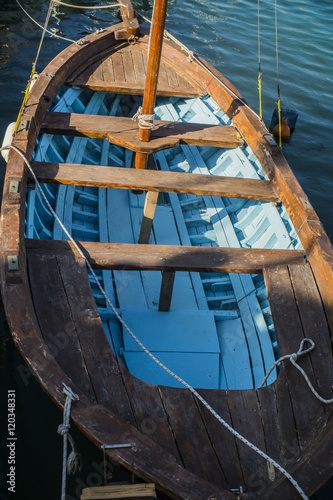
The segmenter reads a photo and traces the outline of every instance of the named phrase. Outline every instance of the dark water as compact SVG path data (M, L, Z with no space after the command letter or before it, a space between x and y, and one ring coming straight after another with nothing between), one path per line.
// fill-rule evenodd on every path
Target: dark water
M280 84L282 107L296 110L299 115L297 126L291 142L283 148L288 161L319 215L329 236L333 239L332 197L333 185L333 114L332 110L333 70L333 0L278 0L278 36ZM62 441L56 430L62 419L61 413L48 399L25 367L24 363L9 337L5 319L1 312L0 319L0 388L1 433L0 500L13 498L60 499L60 485ZM208 60L233 82L252 107L258 110L257 76L258 68L257 0L169 0L167 28L187 46ZM41 35L41 30L26 17L14 0L0 0L0 117L0 139L9 123L15 120ZM261 69L263 76L263 119L269 124L277 97L274 13L274 0L261 0ZM79 10L58 5L48 27L52 31L76 40L119 19L118 10ZM84 466L79 476L70 480L68 498L78 498L80 487L102 485L101 454L74 430L73 434L82 453ZM17 436L16 459L16 494L8 492L6 482L8 452L5 441L7 434L7 389L16 391ZM67 42L46 35L37 69L42 69L53 56L67 46ZM40 24L44 23L49 2L42 0L22 0L22 4ZM151 17L152 0L133 0L136 10ZM69 0L72 4L89 6L110 3L99 0ZM332 498L333 487L329 484L316 499ZM115 474L118 480L127 480L129 476L116 469ZM0 179L4 177L5 163L0 159Z

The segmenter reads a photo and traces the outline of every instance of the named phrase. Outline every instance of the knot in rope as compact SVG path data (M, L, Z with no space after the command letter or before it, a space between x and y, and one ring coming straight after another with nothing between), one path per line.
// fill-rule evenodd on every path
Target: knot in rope
M286 356L289 356L289 360L294 364L293 362L296 362L298 358L299 357L308 353L314 349L315 348L315 344L313 340L308 338L303 338L300 344L300 346L297 352ZM305 343L309 343L310 345L310 347L309 347L304 350L303 349Z
M63 414L63 423L58 426L58 433L63 436L63 456L62 479L62 485L61 500L65 500L66 494L66 475L72 473L73 475L76 471L81 469L81 457L77 450L73 438L69 435L71 405L74 400L79 400L79 396L74 393L67 385L63 383L63 392L66 396ZM72 450L67 458L67 440L70 442Z
M57 433L63 436L69 432L70 426L69 424L65 425L66 424L60 424L58 427Z
M133 121L138 121L139 123L139 127L145 129L152 129L154 126L154 114L148 115L142 115L142 107L140 106L135 114L132 118Z

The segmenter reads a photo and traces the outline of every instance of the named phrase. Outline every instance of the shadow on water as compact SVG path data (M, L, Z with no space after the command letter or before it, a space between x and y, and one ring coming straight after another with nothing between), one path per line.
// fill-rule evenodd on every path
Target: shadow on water
M330 137L333 125L329 107L333 65L330 54L325 52L333 18L332 2L324 1L319 4L311 0L304 0L292 6L282 1L280 16L284 38L280 40L281 68L286 81L282 81L283 95L290 98L287 105L300 111L299 123L291 144L286 147L286 155L319 214L329 235L333 235L333 221L326 208L331 205L333 174L331 170L332 144ZM0 416L1 420L0 477L0 500L28 498L56 500L60 497L62 450L62 438L57 433L57 427L62 421L62 414L46 395L30 373L10 336L1 305L0 312ZM256 49L256 3L248 0L219 2L219 8L214 1L169 1L167 28L185 43L211 62L235 83L253 107L257 106L256 85L257 58ZM1 76L0 139L9 123L15 120L39 42L41 30L29 20L14 1L0 0L0 66ZM119 19L119 15L113 11L86 11L78 16L77 10L58 6L50 24L50 30L76 40ZM78 475L69 479L68 499L79 498L79 489L84 486L97 486L103 483L102 454L73 427L72 434L83 457L83 469ZM271 0L262 0L263 23L269 28L263 28L265 73L264 102L268 120L274 105L275 80ZM6 482L8 452L6 447L7 419L7 390L16 390L17 470L16 494L8 493ZM47 36L40 56L39 71L54 56L69 44L64 41ZM49 2L43 0L21 0L24 8L43 25ZM133 0L134 7L150 17L152 2L146 0ZM332 499L333 485L331 480L312 500ZM114 473L119 480L129 480L128 474L117 468ZM79 5L101 5L101 0L80 0ZM5 162L0 158L0 180L4 178ZM239 30L239 24L246 25L245 30ZM300 61L295 61L293 54L298 54ZM316 64L311 74L313 60Z

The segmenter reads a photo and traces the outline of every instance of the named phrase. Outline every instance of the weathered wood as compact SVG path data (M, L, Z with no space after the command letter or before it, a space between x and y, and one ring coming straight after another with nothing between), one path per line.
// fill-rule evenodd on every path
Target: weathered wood
M265 442L260 411L255 390L249 390L245 391L228 391L228 401L232 425L234 429L264 452L266 451ZM245 485L248 490L264 490L266 485L269 481L266 461L241 441L237 440L237 447L244 476Z
M120 10L126 30L129 36L130 35L136 35L140 32L140 27L136 18L134 10L130 0L117 0L120 6Z
M156 385L148 384L144 383L140 380L130 374L124 367L120 367L131 402L132 410L137 423L136 425L139 431L146 435L174 456L176 461L180 464L181 462L175 440L168 422L168 417L165 411L159 391Z
M269 181L253 179L236 178L173 172L168 172L152 170L141 170L99 166L38 162L32 162L32 167L39 181L45 183L58 183L71 185L92 186L111 188L165 192L188 193L200 195L220 196L262 200L277 202L278 198Z
M175 276L175 272L171 271L164 271L162 274L162 279L160 296L159 303L159 311L169 311L171 303L172 298L172 294Z
M70 86L73 86L100 92L107 92L114 93L143 95L144 91L144 88L142 84L117 81L113 83L110 81L97 81L97 79L92 79L86 80L81 77L74 81ZM175 88L171 88L170 86L159 83L157 89L156 95L159 96L189 97L200 97L203 95L200 91L193 87L183 87L179 86Z
M110 485L98 487L83 488L81 496L81 500L134 500L138 499L147 500L153 500L157 498L156 496L155 485L150 483L144 483L146 484L122 485Z
M154 191L148 191L146 195L144 207L143 211L143 215L140 232L138 243L141 244L148 244L153 223L154 216L158 198L158 192Z
M202 145L234 148L242 145L243 141L234 127L221 125L208 125L178 122L155 121L155 125L152 130L150 143L144 144L138 138L138 125L129 118L110 116L84 115L73 113L65 113L47 112L41 128L47 133L75 136L84 136L107 139L111 142L134 151L145 153L150 153L174 147L180 143L192 145Z
M212 414L202 403L198 401L199 407L204 423L222 469L229 489L239 489L240 486L245 486L242 469L236 443L236 439ZM206 390L200 389L198 392L229 425L232 425L228 403L227 392L222 390Z
M305 336L296 301L289 273L288 268L284 266L276 266L278 267L264 268L264 276L266 284L279 350L281 356L297 352L300 346L300 343ZM292 400L298 403L293 405L293 411L296 424L296 428L301 447L308 441L314 429L321 424L319 421L323 415L323 410L322 405L311 393L301 373L287 361L284 361L284 367L288 385ZM305 355L298 359L298 362L305 371L317 390L316 382L313 378L313 370L309 356ZM312 304L307 302L303 305L308 308L312 308ZM293 332L289 335L285 332Z
M222 488L226 487L226 482L222 471L211 442L208 436L197 405L192 394L186 389L178 389L162 386L160 390L180 454L183 462L186 468L200 477L212 482ZM186 408L186 412L184 414L184 408Z
M248 273L261 273L264 266L293 263L304 266L304 256L303 251L289 250L230 248L173 246L169 245L150 245L116 244L83 241L78 243L80 247L94 268L109 269L154 270L171 271L223 272ZM55 253L66 251L77 253L72 243L66 241L44 240L26 240L27 248L37 248Z
M333 363L330 333L327 323L326 317L316 283L313 276L310 266L306 266L300 273L298 268L293 266L289 266L290 274L305 337L312 339L315 343L315 348L309 355L313 369L314 376L320 395L328 400L332 397Z
M79 384L86 395L90 398L92 402L95 401L95 397L88 370L84 358L79 339L79 331L73 320L71 307L65 290L60 271L57 257L50 255L39 255L33 252L29 252L28 256L30 284L35 305L36 313L40 327L42 331L45 343L49 348L61 368L66 371L75 384ZM73 257L69 256L73 266Z

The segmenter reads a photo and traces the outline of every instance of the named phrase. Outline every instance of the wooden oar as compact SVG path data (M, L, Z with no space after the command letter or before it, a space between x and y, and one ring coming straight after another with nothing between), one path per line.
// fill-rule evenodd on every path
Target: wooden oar
M147 72L144 95L142 109L142 115L153 115L155 102L159 68L160 63L166 14L167 4L167 0L155 0L150 37L148 60ZM135 167L141 169L146 167L147 154L137 153L135 161ZM151 133L151 128L139 128L139 139L144 142L149 142Z

